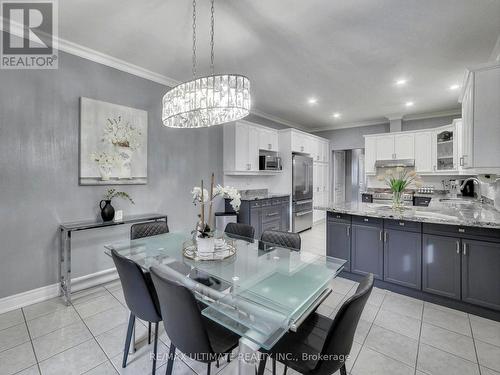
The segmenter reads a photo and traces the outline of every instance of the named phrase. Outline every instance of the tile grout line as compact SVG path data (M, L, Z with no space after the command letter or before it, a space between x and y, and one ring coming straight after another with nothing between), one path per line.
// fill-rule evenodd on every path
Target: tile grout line
M473 343L475 353L478 367L479 373L479 375L481 375L481 368L477 351L476 342L476 338L475 340L474 333L472 327L471 319L470 318L470 314L467 314L467 318L469 323L469 327L471 331L471 335Z
M23 309L21 307L21 310L28 335L30 340L30 343L32 348L36 363L39 373L39 374L43 374L42 373L38 359L34 346L33 341L31 337L31 334L28 328L26 317ZM27 368L29 368L28 366Z
M424 317L424 311L426 307L425 300L422 307L422 308L420 324L419 334L417 342L417 352L415 362L415 375L417 374L418 359L419 355L420 347L420 343L422 330Z

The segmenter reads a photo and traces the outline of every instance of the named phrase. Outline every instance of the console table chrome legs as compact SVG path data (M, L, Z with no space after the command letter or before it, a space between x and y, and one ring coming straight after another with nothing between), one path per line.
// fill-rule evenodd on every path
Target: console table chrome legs
M59 272L60 294L63 297L66 304L69 305L71 304L71 232L61 227L60 232L60 241L59 264Z

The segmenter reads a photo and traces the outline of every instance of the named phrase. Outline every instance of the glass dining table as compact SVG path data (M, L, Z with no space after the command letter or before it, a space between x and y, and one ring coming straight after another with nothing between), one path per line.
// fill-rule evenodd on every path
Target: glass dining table
M105 246L105 252L110 256L113 249L121 255L134 261L147 271L154 266L170 277L176 279L191 290L207 307L202 310L203 315L232 331L240 336L238 359L238 374L254 374L258 358L256 354L260 348L269 349L287 332L297 330L300 325L327 297L331 293L330 282L343 268L346 260L315 254L304 249L299 251L278 246L255 239L236 236L221 232L215 232L216 248L220 248L216 257L194 256L188 251L195 245L190 231L179 231L133 240L129 240L111 244Z

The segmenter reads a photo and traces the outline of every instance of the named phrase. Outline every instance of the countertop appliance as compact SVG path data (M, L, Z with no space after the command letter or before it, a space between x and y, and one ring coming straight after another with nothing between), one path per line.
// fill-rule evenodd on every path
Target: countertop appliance
M475 196L474 191L474 181L472 180L468 180L465 184L461 190L461 193L463 197L473 197Z
M292 160L292 231L297 233L311 228L313 223L313 159L310 157L294 154Z
M260 155L259 158L259 170L275 170L277 171L282 170L282 166L281 159L279 156L269 155Z

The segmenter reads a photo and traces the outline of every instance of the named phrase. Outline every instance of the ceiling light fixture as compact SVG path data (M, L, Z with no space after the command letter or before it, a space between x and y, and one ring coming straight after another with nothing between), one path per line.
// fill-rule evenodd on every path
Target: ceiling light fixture
M337 112L335 112L334 114L333 112L333 117L337 119L341 117L341 114Z
M163 98L162 118L164 126L178 128L198 128L221 124L240 119L249 114L251 105L250 82L247 77L237 74L214 74L214 0L211 0L211 32L210 37L211 65L211 75L197 78L196 74L196 0L193 0L193 26L192 69L193 77L191 81L182 83L168 91Z
M411 107L414 106L414 102L413 101L409 101L405 103L406 108L407 107Z
M450 86L449 89L452 90L456 90L460 88L460 85L458 84L454 84Z
M407 83L407 79L402 78L397 80L396 79L395 84L398 86L402 86L406 84Z
M311 105L317 104L318 100L317 98L313 97L312 97L308 99L308 103Z

